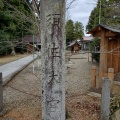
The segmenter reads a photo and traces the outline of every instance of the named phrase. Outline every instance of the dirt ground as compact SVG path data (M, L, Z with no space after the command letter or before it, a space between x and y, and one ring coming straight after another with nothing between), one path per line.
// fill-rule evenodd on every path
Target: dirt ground
M30 65L13 78L5 87L4 85L4 110L5 114L4 115L0 117L0 120L42 120L41 115L42 114L41 107L41 78L40 80L41 73L40 66L38 66L38 60L36 60L35 63L35 72L33 75L32 70L32 64ZM88 62L88 54L83 54L79 53L81 54L72 55L70 59L70 62L66 64L68 69L67 70L65 83L66 89L66 100L67 120L100 120L100 98L98 97L93 97L88 95L89 91L90 83L90 70L92 65L94 65L98 68L98 64L96 63Z
M27 56L31 54L27 53L21 54L18 53L14 56L10 55L0 56L0 65L7 64L5 63L11 62L16 60Z
M95 63L89 62L88 61L88 53L83 54L81 53L79 54L73 55L70 57L70 61L68 65L67 63L68 71L66 77L67 77L66 84L66 93L67 91L66 98L66 105L68 113L68 120L99 120L100 108L100 99L95 97L92 97L88 95L89 91L90 83L90 72L91 66L95 65L97 68L98 70L98 64L94 62ZM90 59L90 55L89 58L90 62L91 61Z

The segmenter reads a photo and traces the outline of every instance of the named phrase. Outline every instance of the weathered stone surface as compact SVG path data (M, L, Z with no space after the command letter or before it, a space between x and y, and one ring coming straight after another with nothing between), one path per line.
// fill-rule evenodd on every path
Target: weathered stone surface
M110 106L110 79L108 78L103 77L102 80L102 90L101 103L101 120L109 120Z
M41 0L41 45L41 57L42 77L42 120L65 120L65 90L64 85L65 77L64 79L65 73L65 27L64 29L65 23L65 0L59 0L61 1L55 0Z

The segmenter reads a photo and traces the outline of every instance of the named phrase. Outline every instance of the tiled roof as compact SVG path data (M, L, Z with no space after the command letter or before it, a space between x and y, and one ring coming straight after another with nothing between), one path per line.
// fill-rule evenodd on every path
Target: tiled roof
M98 25L94 28L90 30L87 34L91 34L92 32L96 31L99 26L104 28L105 29L109 30L113 32L120 33L120 27L118 26L111 26L100 24Z
M101 25L103 24L99 25L100 26L114 32L120 33L120 28L114 26L113 28L113 26Z
M73 46L76 42L80 47L82 45L76 40L74 41L67 46L69 47Z
M33 35L28 35L23 38L23 42L27 42L32 43L33 41ZM35 35L34 38L34 43L41 43L41 41L39 36Z

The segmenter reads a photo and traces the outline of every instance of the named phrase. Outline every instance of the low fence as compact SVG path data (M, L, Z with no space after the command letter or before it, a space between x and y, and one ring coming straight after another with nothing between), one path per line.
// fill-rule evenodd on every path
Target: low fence
M91 75L90 86L91 90L96 90L97 88L97 83L96 85L97 80L97 76L99 78L99 74L101 73L97 73L96 68L95 66L92 66L91 71ZM110 80L110 87L111 95L113 91L113 87L114 75L114 68L108 68L108 73L104 73L104 77L108 77ZM100 83L103 81L99 79L99 84ZM98 88L101 88L100 84Z
M111 105L111 101L110 103L111 99L110 96L112 95L113 97L113 90L114 74L114 69L112 68L108 68L108 73L104 73L104 76L106 77L102 77L101 81L102 85L101 83L102 87L101 85L102 91L99 87L99 85L97 88L97 78L99 78L99 71L98 73L95 66L92 66L91 71L90 87L90 90L96 92L100 91L101 95L101 120L119 120L120 118L120 109L115 110L113 114L112 112L112 116L110 112L112 110L110 109L115 109L110 107L114 107L112 106ZM99 81L98 84L100 83Z

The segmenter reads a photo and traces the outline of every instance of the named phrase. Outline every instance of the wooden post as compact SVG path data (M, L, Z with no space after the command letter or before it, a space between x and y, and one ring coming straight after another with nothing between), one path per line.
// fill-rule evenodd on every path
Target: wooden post
M42 120L65 120L65 86L64 88L65 82L65 77L64 79L65 73L65 44L66 46L65 39L65 0L41 0L41 13L40 11L41 19L41 58L42 86Z
M102 83L103 71L101 70L99 70L99 85L98 86L100 90L102 87Z
M101 120L109 120L110 108L110 79L108 78L104 78L103 76L102 81L102 90L101 103Z
M108 44L108 40L105 35L106 31L103 29L101 29L101 35L100 48L100 53L101 51L100 56L100 61L99 74L99 88L101 88L102 82L102 77L104 77L104 73L107 73L107 58Z
M113 86L114 74L114 68L108 68L108 78L110 79L111 83L110 88L112 94L113 91Z
M90 43L89 41L89 45L88 54L88 61L89 63L89 59L90 47ZM92 60L92 62L93 62L93 61Z
M92 66L91 71L91 88L93 91L96 87L96 66Z
M0 114L3 110L3 88L2 77L2 73L0 73Z
M119 50L118 55L118 59L119 57L118 63L120 63L120 47L119 49L118 52ZM120 36L119 34L118 41L118 46L120 46ZM120 64L118 64L118 70L120 73Z

